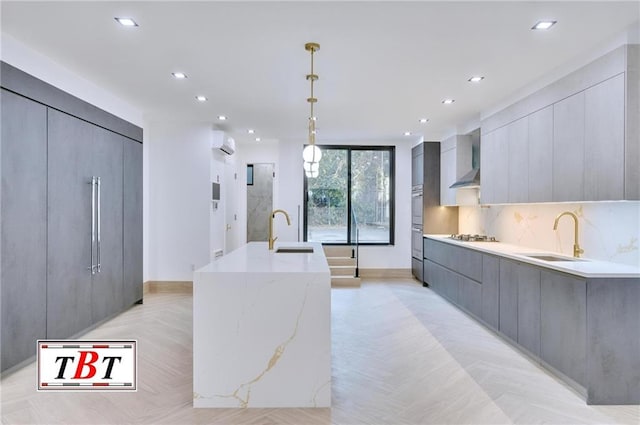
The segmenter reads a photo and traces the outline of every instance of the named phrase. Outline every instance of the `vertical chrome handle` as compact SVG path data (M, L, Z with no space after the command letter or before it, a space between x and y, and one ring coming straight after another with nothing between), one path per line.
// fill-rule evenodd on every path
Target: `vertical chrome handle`
M91 246L90 250L91 258L91 266L87 269L91 270L91 275L95 274L94 255L94 246L96 234L95 233L95 223L96 201L96 177L92 175L91 181L88 183L92 185L91 192Z
M97 176L97 237L97 272L100 273L101 271L101 228L101 178Z

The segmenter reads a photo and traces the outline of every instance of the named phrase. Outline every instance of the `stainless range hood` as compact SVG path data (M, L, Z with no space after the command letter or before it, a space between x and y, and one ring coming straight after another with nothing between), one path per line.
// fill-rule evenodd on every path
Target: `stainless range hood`
M470 171L461 177L448 188L476 188L480 187L480 168L475 168Z

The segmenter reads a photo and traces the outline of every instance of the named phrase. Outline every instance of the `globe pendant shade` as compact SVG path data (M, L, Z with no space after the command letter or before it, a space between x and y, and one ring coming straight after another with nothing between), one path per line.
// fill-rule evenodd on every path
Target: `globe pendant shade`
M320 161L322 154L320 148L319 148L315 145L309 145L304 148L303 153L303 158L305 162L312 163L317 163Z

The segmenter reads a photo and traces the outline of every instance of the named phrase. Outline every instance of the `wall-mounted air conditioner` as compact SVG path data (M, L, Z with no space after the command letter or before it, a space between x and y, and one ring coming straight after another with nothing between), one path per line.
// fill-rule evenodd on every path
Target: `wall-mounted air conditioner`
M223 131L213 131L212 146L213 149L218 149L222 152L228 155L233 155L235 152L235 143L234 139L225 134Z

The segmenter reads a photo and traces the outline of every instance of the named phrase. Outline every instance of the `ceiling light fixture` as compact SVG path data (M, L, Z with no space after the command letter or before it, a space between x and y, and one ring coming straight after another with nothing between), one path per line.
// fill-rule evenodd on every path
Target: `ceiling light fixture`
M198 95L197 97L196 95L196 99L201 102L204 102L208 100L207 97L206 97L202 95Z
M255 140L256 142L260 142L261 140L261 138L260 137L256 137Z
M218 118L218 120L223 121L227 120L227 117L224 115L219 115Z
M256 132L252 129L249 129L247 130L248 134L253 134Z
M475 83L482 81L485 78L482 76L473 76L467 80L470 82Z
M541 20L536 23L531 29L534 30L546 30L550 28L554 25L555 25L557 21L553 20Z
M132 18L124 17L115 17L114 19L119 23L124 26L127 27L137 27L138 25Z
M319 164L322 154L321 150L315 145L316 131L316 123L317 119L314 113L314 104L318 101L314 96L314 82L318 80L318 75L314 74L313 64L314 66L314 53L320 49L319 43L310 42L305 44L305 50L310 52L311 58L311 73L306 75L306 79L310 82L310 96L307 101L310 105L310 114L308 120L308 145L304 148L303 153L304 167L306 178L314 178L318 176L319 172Z
M418 120L420 121L419 122L423 124L428 122L429 120L426 118L422 118Z
M444 104L451 104L455 102L455 100L453 99L445 99L441 102Z
M172 75L175 79L185 79L187 78L186 74L185 74L181 72L173 72Z
M411 134L411 132L407 131L405 133L404 131L404 136L410 136Z

